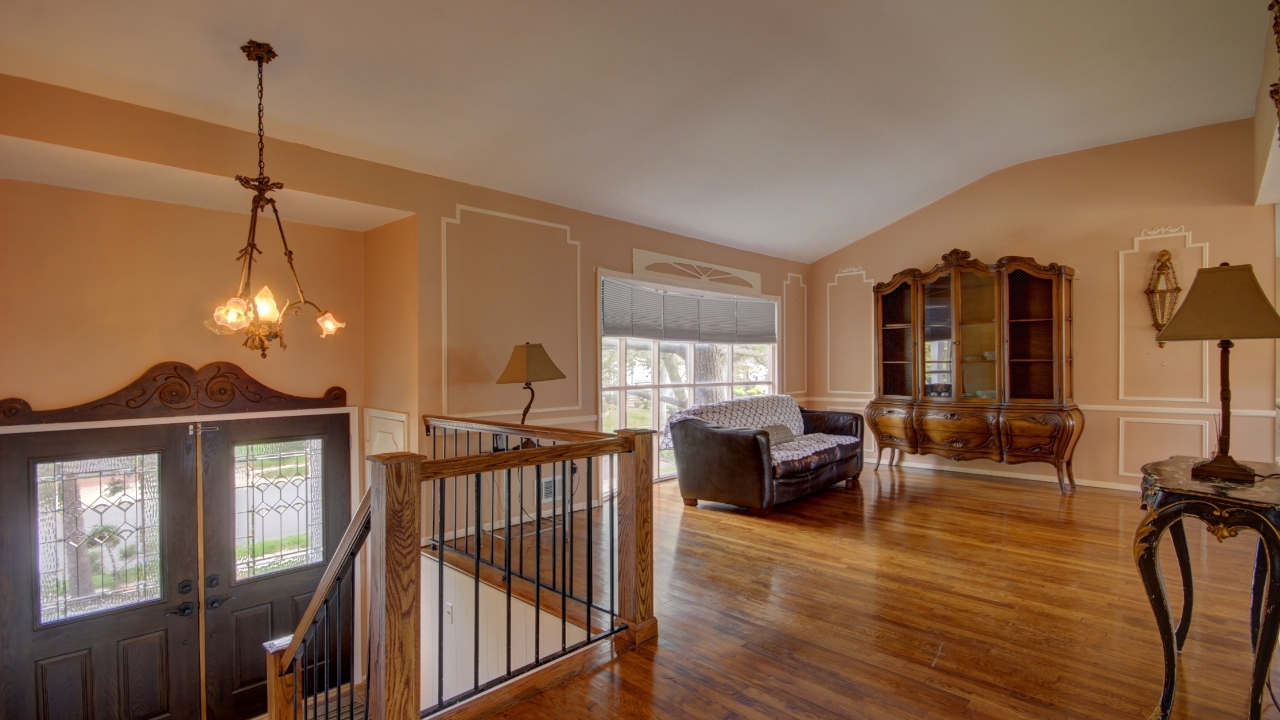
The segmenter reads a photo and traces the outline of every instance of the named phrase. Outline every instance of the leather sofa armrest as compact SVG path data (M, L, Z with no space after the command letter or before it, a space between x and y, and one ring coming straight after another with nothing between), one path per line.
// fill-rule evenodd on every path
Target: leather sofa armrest
M768 435L763 430L748 428L728 428L709 424L701 420L690 418L675 423L671 428L680 490L683 497L731 504L751 508L767 508L773 505L772 471Z
M863 439L863 417L857 413L829 411L820 411L801 408L805 434L821 433L830 435L849 436Z

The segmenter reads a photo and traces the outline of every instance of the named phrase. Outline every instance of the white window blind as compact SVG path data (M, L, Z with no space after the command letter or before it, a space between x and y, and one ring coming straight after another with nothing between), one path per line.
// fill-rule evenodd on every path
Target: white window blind
M601 317L604 336L725 343L777 343L776 303L765 300L705 298L658 291L606 276L601 283Z

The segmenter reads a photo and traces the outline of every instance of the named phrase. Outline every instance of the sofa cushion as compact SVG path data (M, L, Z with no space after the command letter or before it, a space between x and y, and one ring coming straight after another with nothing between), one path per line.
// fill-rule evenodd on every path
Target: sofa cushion
M762 395L697 406L670 415L660 447L670 448L670 428L672 424L687 418L699 419L710 424L724 427L761 429L771 425L785 425L796 438L804 434L804 421L797 402L791 395Z
M775 477L782 478L808 473L820 467L857 454L860 448L860 439L855 437L831 435L817 433L806 435L801 435L791 442L772 446L770 450Z
M787 426L779 424L780 425L771 425L761 428L768 434L770 446L778 445L794 441L795 436Z

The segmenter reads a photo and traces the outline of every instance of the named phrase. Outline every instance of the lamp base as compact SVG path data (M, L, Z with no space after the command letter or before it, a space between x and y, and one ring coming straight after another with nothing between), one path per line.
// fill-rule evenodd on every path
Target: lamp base
M1217 454L1214 458L1195 464L1192 469L1192 476L1199 478L1211 478L1239 482L1256 482L1255 470L1236 461L1231 456L1223 454Z

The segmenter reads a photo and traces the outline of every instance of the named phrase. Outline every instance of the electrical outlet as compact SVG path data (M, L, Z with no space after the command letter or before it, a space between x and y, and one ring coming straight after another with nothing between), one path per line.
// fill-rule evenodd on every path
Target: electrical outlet
M448 619L449 624L453 624L453 605L450 603L445 603L445 614Z

